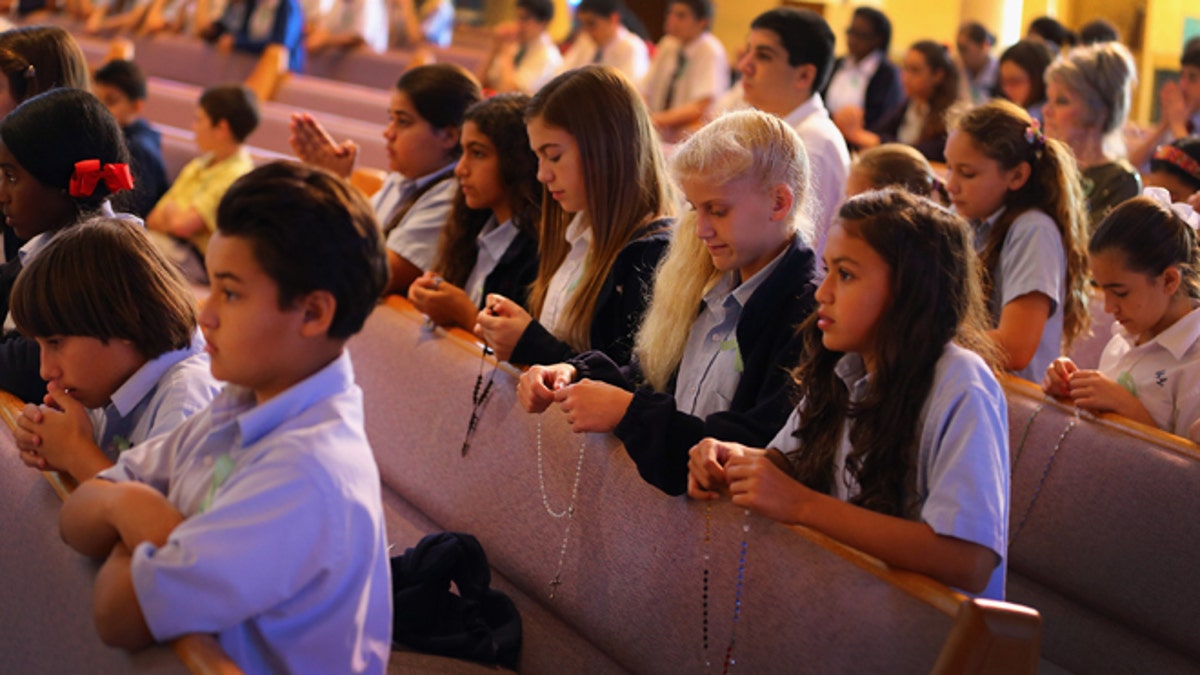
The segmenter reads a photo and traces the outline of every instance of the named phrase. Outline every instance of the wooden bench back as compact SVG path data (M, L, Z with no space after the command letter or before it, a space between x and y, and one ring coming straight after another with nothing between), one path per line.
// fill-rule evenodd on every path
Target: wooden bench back
M1009 407L1012 466L1008 599L1038 608L1044 618L1043 654L1046 659L1078 672L1120 671L1171 672L1191 670L1200 660L1200 578L1194 571L1200 548L1200 451L1186 440L1131 422L1077 415L1074 408L1044 399L1037 386L1014 379L1005 383Z

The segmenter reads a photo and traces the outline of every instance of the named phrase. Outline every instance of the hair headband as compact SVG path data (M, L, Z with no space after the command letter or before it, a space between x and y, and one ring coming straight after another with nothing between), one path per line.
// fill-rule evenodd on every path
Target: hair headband
M1182 170L1196 180L1200 182L1200 163L1184 151L1173 145L1165 144L1160 146L1154 150L1153 159L1165 161Z

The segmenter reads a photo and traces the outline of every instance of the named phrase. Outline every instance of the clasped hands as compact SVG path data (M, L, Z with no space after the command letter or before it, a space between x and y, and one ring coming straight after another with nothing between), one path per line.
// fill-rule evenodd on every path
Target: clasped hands
M623 417L633 398L632 393L614 385L585 378L576 382L577 370L571 364L561 363L549 366L531 366L520 378L517 391L519 403L529 412L542 413L553 403L557 403L564 414L573 431L577 433L588 432L605 433L612 432Z

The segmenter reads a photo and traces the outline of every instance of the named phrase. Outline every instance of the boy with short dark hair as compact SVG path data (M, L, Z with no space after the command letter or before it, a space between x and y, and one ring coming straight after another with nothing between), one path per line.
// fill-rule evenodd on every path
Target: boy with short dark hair
M161 148L161 135L141 115L147 93L146 79L140 68L132 61L122 60L113 60L102 66L93 74L94 92L110 111L122 129L132 158L132 171L135 180L134 199L131 212L144 218L168 189L169 185Z
M622 72L636 85L644 78L649 68L649 51L644 41L623 25L621 16L624 6L621 0L581 0L576 10L576 18L580 27L573 44L564 56L559 72L563 72L594 63L608 65Z
M233 185L222 202L207 259L214 291L200 315L215 378L230 382L213 403L170 434L146 441L121 455L117 465L78 487L63 507L60 521L64 540L83 554L107 558L96 579L92 610L103 641L131 649L195 632L216 633L221 646L245 672L385 673L390 647L391 619L390 577L378 471L363 428L362 392L355 383L345 341L360 329L386 283L387 267L382 238L365 200L351 187L327 172L293 163L275 163L257 169Z
M710 0L670 0L665 21L665 35L659 42L648 73L640 86L655 125L666 141L675 141L689 128L699 125L715 101L729 89L730 80L728 59L723 44L710 32L713 10Z
M254 168L253 161L242 143L257 126L259 118L256 96L243 86L229 85L206 89L200 98L193 127L197 147L203 154L186 165L171 187L146 218L146 224L160 250L178 266L188 280L197 284L207 283L203 259L216 224L217 206L225 192L234 181Z

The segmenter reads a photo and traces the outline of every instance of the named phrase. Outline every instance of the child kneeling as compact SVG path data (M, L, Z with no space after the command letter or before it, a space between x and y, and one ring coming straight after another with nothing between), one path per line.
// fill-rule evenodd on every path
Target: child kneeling
M355 383L345 341L360 329L386 284L387 268L382 239L366 202L348 185L323 171L277 162L260 168L235 182L217 209L218 230L208 246L207 265L213 292L199 316L214 377L229 383L211 404L168 435L142 443L122 455L115 466L80 486L65 503L60 521L64 540L82 554L107 558L96 579L92 614L104 642L132 649L194 632L216 633L222 647L245 672L385 672L390 646L391 601L379 474L363 428L362 392Z
M44 405L26 404L14 433L24 463L41 470L58 469L83 482L114 463L119 453L154 436L168 432L210 403L220 387L210 373L209 361L197 329L196 303L193 293L175 267L155 248L142 226L126 218L101 216L63 230L46 245L17 278L11 297L11 314L20 332L36 340L40 351L40 376L49 382Z

